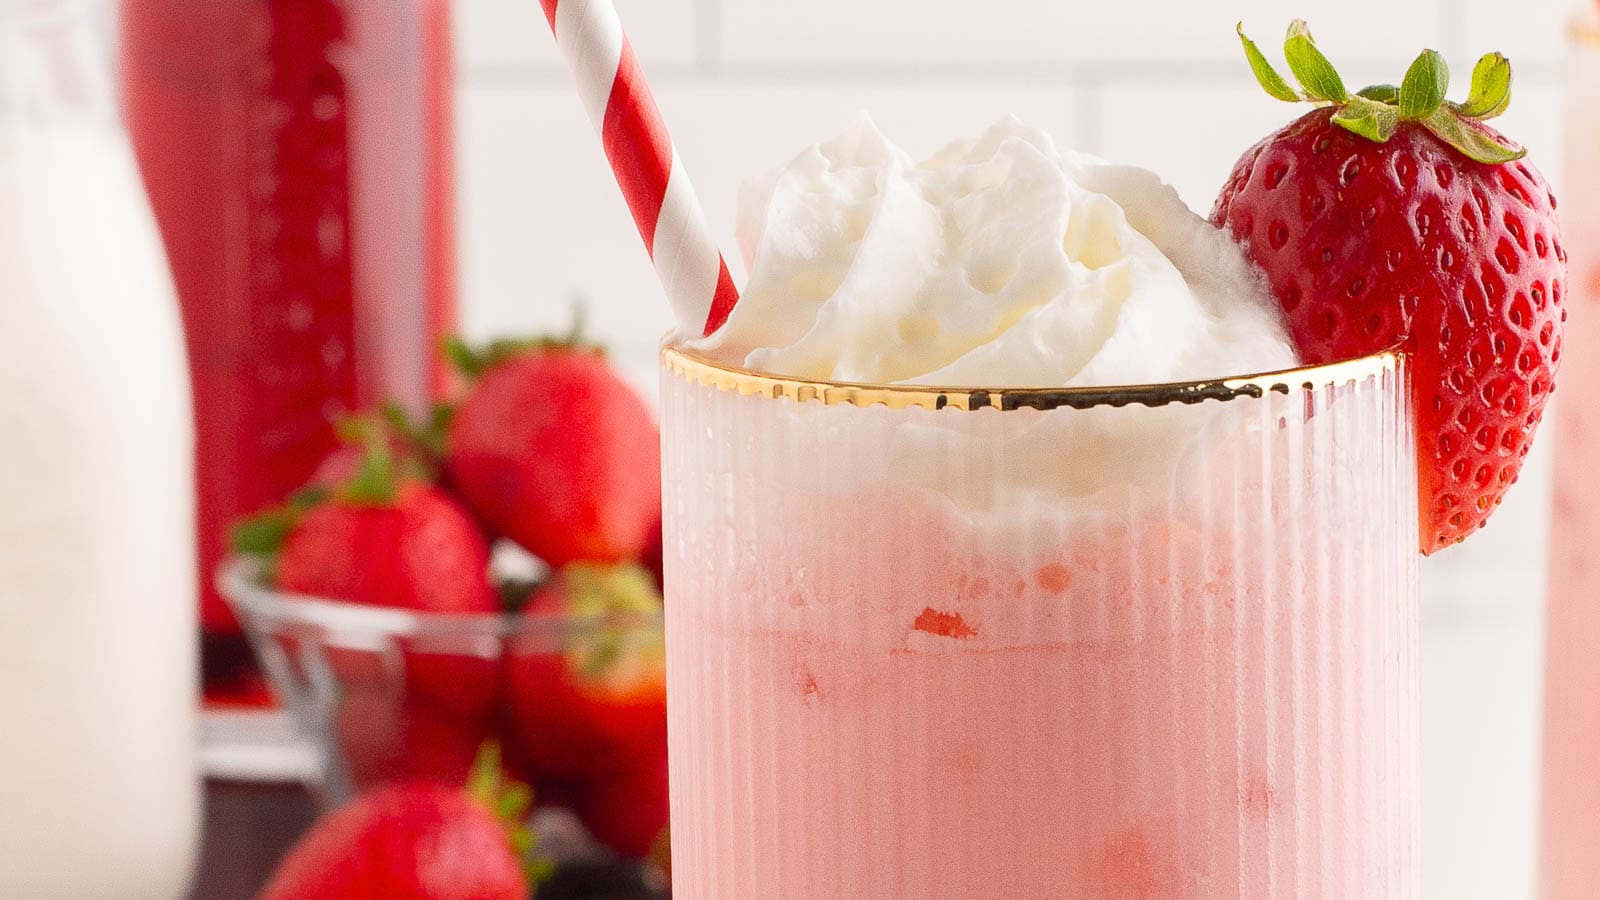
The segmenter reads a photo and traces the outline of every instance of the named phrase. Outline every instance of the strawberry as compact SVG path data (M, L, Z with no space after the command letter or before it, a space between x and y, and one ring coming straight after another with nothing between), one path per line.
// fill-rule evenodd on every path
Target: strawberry
M1351 94L1298 20L1290 28L1284 51L1301 89L1291 87L1240 30L1247 59L1266 92L1285 101L1311 100L1321 106L1255 144L1236 164L1212 211L1212 222L1230 230L1265 276L1286 315L1289 332L1306 364L1363 356L1402 344L1409 357L1417 438L1421 548L1426 554L1459 542L1482 525L1517 477L1554 384L1561 352L1566 268L1553 194L1521 149L1482 122L1504 111L1509 99L1511 66L1500 54L1485 55L1475 68L1468 100L1447 103L1448 72L1440 54L1425 50L1411 66L1401 86L1379 85Z
M405 685L391 682L354 682L342 678L340 699L333 720L333 734L350 788L361 793L394 782L420 781L459 785L471 768L477 748L493 734L493 715L464 715L428 699L425 694L407 690Z
M258 900L458 900L525 900L547 867L532 858L532 839L524 823L531 797L524 786L502 784L497 753L486 747L467 790L454 786L414 783L394 785L360 796L321 820L287 855Z
M415 424L408 413L396 403L384 404L379 412L371 412L344 417L335 424L335 431L342 444L322 459L310 478L308 488L337 491L358 477L367 461L374 444L381 444L405 477L430 482L436 480L438 458L442 452L442 421L448 417L449 409L443 406L436 407L428 425Z
M448 436L447 473L453 485L485 523L556 568L574 561L618 562L640 558L660 511L659 433L649 407L595 348L574 340L500 344L479 355L457 346L453 356L477 380L452 417Z
M235 529L235 545L239 552L263 557L277 586L287 592L343 601L437 613L483 613L499 611L499 600L488 578L489 543L472 518L455 500L407 472L384 441L370 443L356 474L335 491L315 486L291 499L287 506L260 514Z
M663 828L651 847L647 859L651 864L658 868L666 885L670 886L672 872L670 827Z
M663 525L662 519L658 516L647 541L645 552L640 561L651 573L655 580L658 590L664 591L664 550Z
M385 433L373 430L353 475L313 485L279 509L268 511L236 528L235 543L241 551L264 558L268 575L280 589L294 594L429 613L495 613L501 604L488 578L489 543L466 511L452 499L420 479L423 469L397 453ZM337 677L341 692L330 726L353 785L360 789L401 778L459 782L477 747L492 729L500 679L499 660L478 655L474 648L417 637L395 638L395 647L376 650L343 646L334 635L318 649ZM302 656L299 637L282 637L291 655Z
M588 784L579 800L577 812L596 839L630 859L646 859L659 852L658 845L663 843L669 817L667 760L664 755L656 759L644 760L614 775Z
M389 650L357 648L324 643L319 650L338 680L339 692L331 721L331 738L336 742L349 786L360 792L388 782L418 780L457 784L467 775L478 748L494 733L499 660L417 647L413 639L401 639L398 657Z
M522 614L534 625L507 648L505 702L509 731L524 763L534 774L563 778L602 777L665 754L665 682L664 653L659 623L660 597L649 574L637 565L604 566L582 563L568 566L533 594Z

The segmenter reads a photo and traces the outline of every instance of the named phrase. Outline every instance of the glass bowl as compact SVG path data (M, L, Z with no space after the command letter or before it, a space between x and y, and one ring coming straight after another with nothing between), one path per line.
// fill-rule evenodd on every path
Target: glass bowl
M597 751L572 729L530 730L530 718L507 713L514 704L543 701L538 692L560 695L568 688L540 678L550 672L571 673L627 655L632 647L661 647L662 615L430 614L288 594L264 585L257 562L234 558L219 569L218 586L235 611L273 687L318 757L313 788L328 809L371 787L404 779L464 784L480 748L487 740L499 740L511 774L532 784L541 805L581 808L582 781L541 767L542 759L592 757ZM664 683L659 702L650 691L646 707L623 710L616 718L651 742L659 730L659 759L630 758L635 768L665 767ZM582 857L577 840L569 834L554 841ZM642 772L616 771L616 779L637 785ZM642 842L640 848L621 855L643 857Z

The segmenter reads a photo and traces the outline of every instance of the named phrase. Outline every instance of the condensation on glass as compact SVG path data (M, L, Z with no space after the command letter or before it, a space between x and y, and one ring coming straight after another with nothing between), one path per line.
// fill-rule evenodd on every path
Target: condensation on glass
M1419 891L1419 715L1416 484L1403 361L1394 354L1275 375L1210 383L1102 390L982 391L804 383L728 369L669 346L663 353L663 421L674 889L698 900L742 898L1418 897Z

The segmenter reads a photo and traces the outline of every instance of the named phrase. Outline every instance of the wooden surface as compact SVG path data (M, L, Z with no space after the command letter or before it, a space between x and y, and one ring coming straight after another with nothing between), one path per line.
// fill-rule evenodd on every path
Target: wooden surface
M191 900L249 900L266 881L279 860L315 819L316 811L310 794L296 785L256 785L214 781L207 784L204 844ZM663 895L647 890L634 866L608 866L564 870L538 892L539 900L662 900Z

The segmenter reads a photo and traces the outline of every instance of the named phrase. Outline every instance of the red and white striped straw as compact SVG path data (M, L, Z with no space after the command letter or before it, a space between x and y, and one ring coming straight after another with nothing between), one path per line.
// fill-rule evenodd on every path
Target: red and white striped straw
M609 162L679 323L686 333L710 334L723 324L740 296L711 234L702 210L610 0L540 0L558 43L574 74L581 99L603 143Z

